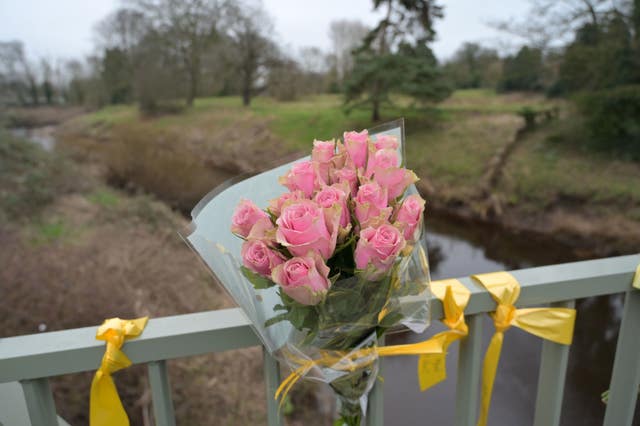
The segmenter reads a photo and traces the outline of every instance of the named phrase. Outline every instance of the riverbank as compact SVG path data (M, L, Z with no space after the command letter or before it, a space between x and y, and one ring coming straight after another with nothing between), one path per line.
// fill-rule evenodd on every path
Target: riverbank
M389 119L405 116L408 164L422 179L420 189L427 197L431 211L461 220L469 226L491 224L519 237L552 239L570 247L581 257L603 256L634 252L640 247L640 164L600 157L574 146L557 142L566 130L566 119L548 122L531 131L521 133L518 144L512 142L525 121L516 114L524 107L545 108L567 106L529 95L500 95L478 90L458 92L437 108L418 110L400 106L383 109L383 116ZM70 120L61 127L57 135L61 145L82 161L91 160L102 167L108 182L120 187L151 192L175 208L187 213L195 203L215 185L236 174L257 171L307 153L313 138L326 139L339 135L342 130L363 128L369 126L367 111L358 109L347 116L341 111L339 98L326 95L288 103L281 103L258 97L250 108L243 108L237 98L199 99L193 109L180 114L151 118L141 118L134 107L124 106L108 108ZM496 158L509 147L507 157L498 161L500 170L494 173Z
M175 231L186 228L188 220L151 195L118 190L104 183L102 172L92 164L78 163L59 151L47 152L37 144L17 138L0 128L0 266L0 322L3 326L0 337L93 326L110 317L133 318L143 316L158 317L233 307L233 303L221 287L214 284L210 275ZM241 350L169 361L169 369L178 424L209 424L212 410L220 423L231 425L262 424L267 420L260 348ZM88 424L88 394L92 377L91 372L56 378L51 381L59 414L72 424ZM144 366L135 366L118 374L116 381L124 404L133 424L151 424L151 400ZM288 425L306 424L306 411L318 416L315 399L307 393L297 393L295 398L305 398L305 410L298 410L289 420Z

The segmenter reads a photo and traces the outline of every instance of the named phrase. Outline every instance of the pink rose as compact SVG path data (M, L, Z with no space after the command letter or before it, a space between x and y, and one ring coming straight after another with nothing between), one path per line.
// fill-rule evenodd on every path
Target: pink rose
M358 177L356 171L352 168L346 167L335 171L333 179L334 181L342 184L345 183L348 185L351 194L353 197L357 193L358 183Z
M270 200L268 209L270 213L276 216L280 216L283 207L286 205L298 200L305 199L305 194L301 191L297 191L287 192L283 194L279 197L275 199Z
M268 247L264 241L260 240L248 240L243 243L241 251L241 254L243 265L249 269L263 276L270 277L272 270L278 265L284 263L285 258L280 254Z
M280 286L286 294L296 301L304 305L316 305L322 300L330 287L331 283L328 278L330 269L319 255L314 252L310 252L306 257L295 257L274 268L271 275L272 280Z
M317 181L316 171L311 161L303 161L293 165L287 175L280 177L279 182L291 191L301 190L305 195L307 197L312 197Z
M354 199L355 203L355 216L360 225L360 230L376 223L386 221L391 214L392 208L387 205L387 193L385 189L380 187L376 182L372 182L360 186Z
M406 197L398 211L395 224L397 226L402 230L405 240L409 241L413 241L417 238L416 233L422 220L425 206L425 200L415 193Z
M339 228L340 212L338 205L328 209L323 209L314 202L309 200L301 200L284 207L280 216L276 222L278 226L276 233L276 241L285 246L295 256L304 256L310 251L317 251L325 260L332 256L335 247Z
M387 223L375 228L371 227L364 229L360 232L360 238L356 247L354 255L357 269L362 270L367 270L370 266L374 269L366 271L370 279L377 279L390 269L398 255L405 246L406 242L401 233L396 227Z
M236 234L246 238L249 234L254 224L261 218L269 218L269 216L249 200L241 200L232 217L231 231Z
M336 145L334 141L321 141L315 140L313 143L314 146L312 152L311 157L314 168L321 179L323 184L329 184L329 179L330 169L332 166L332 161L334 157Z
M379 135L374 142L374 145L377 150L388 149L397 150L399 143L396 137L389 135Z
M322 163L328 163L333 158L335 151L336 145L334 141L324 141L314 140L312 152L311 157L312 161L316 161Z
M378 170L382 170L392 168L397 168L399 164L399 160L397 151L390 149L382 149L375 152L369 159L366 172L364 177L370 178Z
M321 207L326 208L330 208L337 204L341 208L340 225L342 228L346 228L350 223L350 216L347 204L347 192L337 184L332 186L326 186L315 195L315 202Z
M356 168L364 167L367 159L368 143L368 130L364 130L360 133L353 131L344 133L344 143L349 156L353 162Z
M414 172L403 168L396 167L392 168L382 169L377 168L373 178L381 187L386 189L389 202L402 195L408 186L418 181L418 179Z

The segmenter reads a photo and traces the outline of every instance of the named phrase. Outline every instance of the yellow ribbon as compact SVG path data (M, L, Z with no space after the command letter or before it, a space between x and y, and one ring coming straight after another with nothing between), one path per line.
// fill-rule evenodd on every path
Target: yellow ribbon
M487 349L483 363L480 416L477 425L483 426L487 424L489 410L494 382L503 342L504 334L511 326L515 326L544 339L567 345L571 344L576 313L575 309L563 308L540 308L516 309L514 305L520 295L520 285L512 275L506 272L495 272L486 274L474 275L473 278L487 289L497 304L495 312L490 314L494 322L496 330Z
M342 351L321 351L318 358L313 360L301 358L291 354L286 355L290 362L299 365L280 385L275 394L276 399L281 398L281 405L288 393L298 380L308 373L314 367L328 367L342 371L352 371L370 364L378 357L406 355L420 355L418 366L418 377L421 389L424 390L438 383L446 378L446 369L445 364L446 350L451 343L467 335L468 329L464 320L463 311L469 300L470 292L463 284L455 279L431 282L431 291L443 302L444 316L443 322L451 329L435 335L426 341L410 344L364 348L350 352Z
M638 289L640 289L640 265L638 265L632 282L632 286Z
M467 336L468 330L464 317L464 312L470 297L470 291L456 278L431 282L431 292L442 301L444 314L442 321L450 329L434 336L430 339L442 343L441 350L434 354L421 354L418 361L418 375L421 392L446 379L446 353L449 345L455 341Z
M106 341L106 350L99 368L96 372L91 385L90 402L90 426L129 426L129 420L120 400L114 383L111 374L129 366L131 362L121 349L125 340L139 336L147 324L148 317L131 320L124 320L117 318L107 319L99 328L96 335L96 339Z

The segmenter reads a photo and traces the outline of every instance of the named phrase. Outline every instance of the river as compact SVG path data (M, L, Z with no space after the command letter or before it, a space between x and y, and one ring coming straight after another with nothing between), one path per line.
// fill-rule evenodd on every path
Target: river
M544 239L507 233L499 228L457 221L447 217L428 214L426 220L432 279L467 276L476 273L516 269L572 261L578 258L570 249ZM616 296L585 299L577 302L578 313L574 339L570 352L561 425L595 426L602 424L605 406L600 399L600 394L608 388L622 308L622 297ZM457 342L448 353L448 377L446 381L423 393L418 391L416 357L391 357L382 360L385 398L385 426L441 426L453 424L457 357ZM541 351L541 340L513 327L507 332L494 389L489 425L524 426L532 424ZM26 138L48 150L54 149L53 125L42 128L12 130L15 135ZM390 336L389 343L400 343L420 341L443 329L442 325L435 321L423 336L407 333ZM485 348L493 332L492 323L488 318L484 322L483 339ZM640 414L637 408L634 425L640 426Z
M495 228L455 221L448 218L426 215L432 279L467 276L471 274L553 264L577 259L570 250L557 244L505 233ZM615 296L585 299L577 302L578 312L574 341L570 351L561 424L588 426L602 425L605 407L600 398L601 393L608 388L622 307L622 297ZM418 390L415 357L393 357L383 359L385 411L385 425L419 426L428 425L453 425L457 358L457 342L451 348L447 358L448 376L446 381L423 393ZM542 340L513 327L507 332L494 388L489 424L504 426L532 425ZM435 321L423 336L407 333L392 337L387 342L396 344L420 341L446 328ZM492 323L488 317L484 320L483 339L485 349L494 331ZM637 408L635 425L640 425L640 414Z

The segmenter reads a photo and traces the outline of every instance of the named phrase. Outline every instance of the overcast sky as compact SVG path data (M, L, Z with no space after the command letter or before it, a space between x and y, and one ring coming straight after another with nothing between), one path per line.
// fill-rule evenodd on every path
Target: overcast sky
M62 57L66 58L79 57L92 53L93 45L93 30L94 24L120 5L120 0L0 0L0 41L16 39L23 41L31 57L46 56L52 58ZM331 21L339 19L358 19L371 26L377 22L379 15L371 10L372 0L263 0L265 8L274 20L277 40L282 44L295 50L304 46L317 46L329 51L328 27ZM463 41L477 41L495 47L502 47L509 39L486 26L487 22L498 19L507 19L523 16L528 8L526 0L449 0L440 2L445 5L445 18L437 22L436 29L438 38L432 47L439 59L447 59Z

